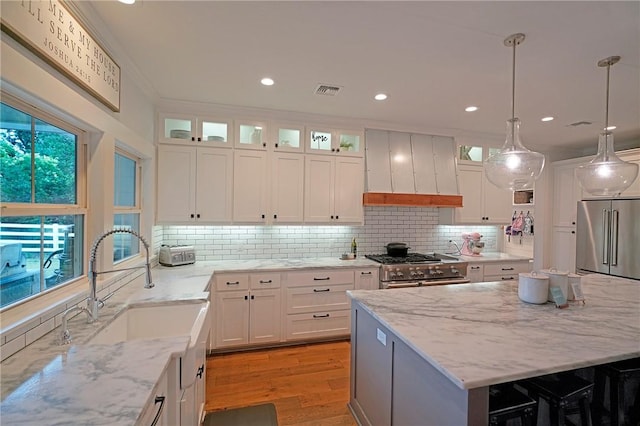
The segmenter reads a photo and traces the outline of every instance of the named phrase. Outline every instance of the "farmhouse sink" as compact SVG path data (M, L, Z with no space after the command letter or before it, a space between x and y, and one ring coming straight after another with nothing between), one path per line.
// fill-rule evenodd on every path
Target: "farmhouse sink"
M186 388L193 382L202 362L202 357L200 353L206 351L206 341L210 328L209 311L210 302L202 302L194 303L154 304L135 305L124 309L111 321L86 343L90 345L99 344L113 344L123 342L159 338L189 336L189 344L185 354L181 355L181 387Z

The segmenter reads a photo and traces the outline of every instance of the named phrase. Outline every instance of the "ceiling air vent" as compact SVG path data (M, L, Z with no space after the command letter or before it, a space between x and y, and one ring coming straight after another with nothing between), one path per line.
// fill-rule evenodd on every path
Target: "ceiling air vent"
M586 125L590 125L594 123L587 121L579 121L566 125L569 127L576 127Z
M336 96L338 93L342 88L342 87L334 85L323 84L319 84L316 88L315 90L315 94L329 96Z

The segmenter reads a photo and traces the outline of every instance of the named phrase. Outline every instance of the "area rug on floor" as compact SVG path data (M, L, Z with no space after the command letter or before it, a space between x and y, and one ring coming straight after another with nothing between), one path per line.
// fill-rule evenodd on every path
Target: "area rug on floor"
M259 405L212 412L206 414L203 426L278 426L275 406L271 403Z

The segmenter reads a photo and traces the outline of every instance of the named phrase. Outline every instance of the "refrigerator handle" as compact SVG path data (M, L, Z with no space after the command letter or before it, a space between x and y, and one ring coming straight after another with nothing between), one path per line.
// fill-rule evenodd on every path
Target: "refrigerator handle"
M611 243L610 241L611 247L611 266L617 266L618 254L618 236L619 210L612 210L611 223Z
M603 208L603 221L602 225L603 229L602 228L604 238L603 240L602 264L608 264L608 259L610 239L610 225L609 210Z

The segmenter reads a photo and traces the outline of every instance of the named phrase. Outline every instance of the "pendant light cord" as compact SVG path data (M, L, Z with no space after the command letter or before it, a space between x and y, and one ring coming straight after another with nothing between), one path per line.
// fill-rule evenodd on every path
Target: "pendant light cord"
M610 71L611 65L609 62L607 65L607 73L606 90L606 94L605 115L605 130L604 128L605 133L609 133L608 124L609 102L609 95Z
M512 120L512 131L514 125L513 121L515 118L515 82L516 70L515 72L516 64L516 45L518 44L515 40L513 43L513 47L512 70L512 100L511 104Z

